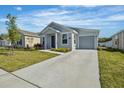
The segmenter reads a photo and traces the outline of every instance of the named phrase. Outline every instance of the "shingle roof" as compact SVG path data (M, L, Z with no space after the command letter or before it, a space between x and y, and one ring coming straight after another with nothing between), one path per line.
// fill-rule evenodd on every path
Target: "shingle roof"
M63 25L53 22L51 22L45 29L48 27L50 27L58 31L62 32L63 31L67 31L76 32L76 33L80 31L84 31L93 32L99 32L99 30L95 29L87 29L81 28L71 27ZM43 28L43 30L44 30L44 29Z
M122 30L118 32L117 33L112 35L111 38L123 32L124 32L124 30Z
M90 29L80 28L74 27L70 27L70 28L75 30L79 32L79 31L83 31L94 32L99 32L99 30L97 29Z
M31 36L40 37L39 34L40 33L28 32L30 31L19 30L19 34L20 33L27 36Z
M53 22L51 22L48 26L54 29L62 32L63 31L71 31L72 32L74 30L64 25Z

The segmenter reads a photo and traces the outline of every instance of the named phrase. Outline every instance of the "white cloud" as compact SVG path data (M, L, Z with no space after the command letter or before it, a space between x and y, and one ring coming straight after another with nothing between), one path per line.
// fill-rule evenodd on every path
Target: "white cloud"
M60 7L65 8L71 8L69 7L76 8L82 8L80 7L92 8L99 6L100 5L63 5Z
M109 21L124 21L124 14L118 14L110 16L106 19Z
M14 8L18 11L22 11L22 7L16 7Z
M0 18L0 22L6 22L8 20L4 18Z
M59 15L63 15L67 14L72 13L72 11L62 10L56 8L52 8L54 9L42 10L36 11L31 14L33 16L39 17L44 16L52 16L57 15L55 16Z
M29 13L29 12L18 16L17 22L20 28L29 30L30 31L40 31L47 25L52 21L54 21L65 25L79 27L85 28L90 28L101 29L105 27L112 28L110 29L117 27L118 25L119 24L114 22L124 20L124 16L121 14L119 14L117 13L121 11L124 10L119 7L115 7L117 8L117 11L112 9L116 9L112 7L108 8L105 7L101 8L96 11L88 11L80 12L80 10L73 10L62 8L56 8L41 10L36 10ZM96 7L94 6L80 6L83 7ZM112 11L112 15L111 13Z
M91 8L93 8L98 6L100 5L82 5L82 7Z

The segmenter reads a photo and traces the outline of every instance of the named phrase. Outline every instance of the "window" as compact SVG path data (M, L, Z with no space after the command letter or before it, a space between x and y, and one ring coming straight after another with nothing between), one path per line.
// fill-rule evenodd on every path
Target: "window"
M34 38L30 37L25 38L28 40L25 40L29 43L33 43L33 39Z
M62 34L62 44L67 44L67 34Z
M119 39L116 39L115 41L115 45L118 45L119 43Z

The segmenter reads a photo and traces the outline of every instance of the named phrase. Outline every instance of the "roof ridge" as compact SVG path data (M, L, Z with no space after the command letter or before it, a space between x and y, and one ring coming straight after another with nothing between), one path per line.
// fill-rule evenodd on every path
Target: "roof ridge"
M34 32L27 31L19 29L19 32L24 35L33 36L39 36L39 34Z

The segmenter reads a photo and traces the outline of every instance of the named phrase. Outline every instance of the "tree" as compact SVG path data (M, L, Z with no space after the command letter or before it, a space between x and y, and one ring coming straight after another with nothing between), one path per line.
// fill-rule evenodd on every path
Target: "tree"
M11 43L12 49L13 51L15 44L16 46L16 42L20 39L20 37L16 23L16 17L15 16L11 16L11 14L8 14L7 17L6 26L7 24L8 36Z
M99 38L98 42L99 41L100 42L104 42L109 41L113 38L109 38L103 37L105 38Z
M8 34L0 34L0 40L2 40L6 39L7 41L8 37Z

